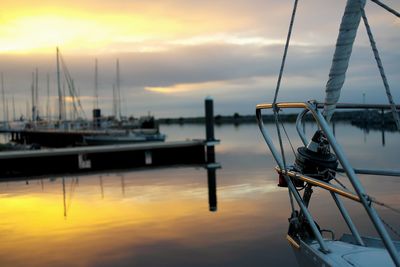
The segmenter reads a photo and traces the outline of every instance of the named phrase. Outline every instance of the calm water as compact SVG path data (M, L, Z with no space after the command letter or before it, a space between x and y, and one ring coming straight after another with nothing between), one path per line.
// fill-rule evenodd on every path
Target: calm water
M5 182L0 183L0 266L296 266L295 259L285 237L288 225L287 221L290 211L287 190L276 187L277 176L273 170L275 164L260 135L256 125L250 124L237 126L231 125L216 127L216 135L222 142L217 148L217 160L223 167L217 171L217 188L218 212L210 212L207 182L207 169L191 167L172 168L119 172L75 177L50 177L40 180ZM340 124L336 126L336 135L355 167L376 167L399 168L400 135L396 133L385 133L385 146L382 146L382 132L372 131L368 133L348 125ZM321 227L325 229L334 229L337 237L347 230L328 194L316 189L311 204L311 210ZM366 176L361 178L369 193L378 199L399 208L400 178ZM169 140L180 140L188 138L204 138L204 126L183 125L161 126ZM357 225L364 234L374 235L365 213L359 205L345 201ZM380 212L387 222L400 229L399 216L379 208ZM294 133L294 125L286 125L288 132ZM306 125L307 135L314 131L311 125ZM293 144L297 147L300 143L293 133ZM291 150L286 146L288 156Z

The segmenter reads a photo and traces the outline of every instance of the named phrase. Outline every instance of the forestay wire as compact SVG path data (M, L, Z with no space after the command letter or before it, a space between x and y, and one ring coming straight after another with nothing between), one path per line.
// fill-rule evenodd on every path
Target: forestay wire
M284 165L285 170L286 172L286 162L284 152L280 130L278 113L279 111L277 107L276 108L276 103L280 87L281 81L283 74L287 54L291 36L292 31L295 17L297 9L298 0L295 0L291 17L288 33L286 41L279 74L275 91L273 103L273 109L275 120L278 135L279 139L280 147Z
M275 91L273 103L273 109L276 127L278 136L281 153L284 167L283 174L284 175L288 174L287 173L287 169L286 162L280 129L279 120L279 110L276 105L276 103L280 87L281 81L283 74L287 54L291 36L292 31L295 17L297 9L298 0L295 0L292 12L289 28L286 41L279 74ZM295 210L293 198L291 191L289 189L290 205L291 203L292 214L294 214Z
M276 110L275 106L277 99L279 91L284 68L287 54L291 36L292 31L295 17L297 9L298 0L295 0L293 9L290 22L288 33L285 46L284 53L282 59L280 70L276 87L275 92L273 104L274 110L274 114Z

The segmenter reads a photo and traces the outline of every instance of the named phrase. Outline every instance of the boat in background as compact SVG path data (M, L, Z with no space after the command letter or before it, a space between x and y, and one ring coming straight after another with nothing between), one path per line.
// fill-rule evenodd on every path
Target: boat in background
M375 209L376 204L400 214L399 210L377 200L368 194L356 174L400 177L400 170L374 169L365 169L353 168L343 150L337 141L329 123L335 109L368 109L391 110L398 129L400 131L399 107L394 104L379 55L364 10L365 0L348 0L342 20L326 88L325 102L320 104L316 101L300 102L276 102L297 7L297 0L294 4L289 30L273 103L261 104L257 105L256 112L257 121L263 137L278 165L276 169L279 179L278 186L288 188L291 210L287 240L294 250L299 266L336 266L351 267L400 266L400 242L392 239L387 230L391 230L395 236L400 236L396 230L382 219ZM350 104L338 103L341 89L343 85L358 27L362 19L366 27L371 46L374 53L390 104L386 105L376 104ZM351 234L344 234L341 238L336 239L333 230L327 230L320 227L317 223L309 210L309 206L313 192L317 188L327 190L330 194ZM343 197L361 204L365 210L371 223L378 234L379 238L362 236L350 216L342 200ZM280 112L285 109L301 109L296 122L296 130L303 145L296 150L279 116ZM279 142L277 148L263 121L262 110L272 110L275 118L275 126ZM303 124L309 112L317 125L318 129L309 141L306 137ZM295 160L293 164L288 163L289 156L284 151L285 145L291 146ZM371 0L398 17L400 13L383 4L377 0ZM341 176L337 177L338 172Z
M123 144L134 143L151 142L161 142L165 141L166 135L158 132L148 131L126 131L123 133L112 131L104 134L98 135L83 136L84 144L89 145L100 145Z

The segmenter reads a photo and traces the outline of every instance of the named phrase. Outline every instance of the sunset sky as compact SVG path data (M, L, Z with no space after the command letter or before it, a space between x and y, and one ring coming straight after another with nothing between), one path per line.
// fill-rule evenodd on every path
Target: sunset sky
M46 73L50 73L52 114L56 109L56 81L55 48L59 47L81 96L81 100L88 116L93 106L94 84L94 60L98 57L99 67L99 85L100 107L106 115L111 113L112 85L115 81L115 61L119 57L121 70L122 113L138 116L150 111L159 117L170 117L201 115L204 97L211 95L216 102L216 114L252 114L256 103L271 101L275 85L293 1L281 0L231 0L209 1L177 0L131 1L126 0L12 1L4 0L0 17L0 71L4 73L4 83L7 99L15 98L17 115L26 113L27 102L30 98L31 76L37 66L39 70L40 112L44 113L47 100ZM340 20L345 4L345 0L329 1L300 1L283 83L280 100L302 100L313 99L322 100ZM362 93L366 93L367 102L386 102L385 95L363 25L361 25L342 96L343 101L362 102ZM373 3L367 2L367 12L396 101L400 101L400 48L400 20ZM396 0L385 0L395 10L400 10L400 3Z

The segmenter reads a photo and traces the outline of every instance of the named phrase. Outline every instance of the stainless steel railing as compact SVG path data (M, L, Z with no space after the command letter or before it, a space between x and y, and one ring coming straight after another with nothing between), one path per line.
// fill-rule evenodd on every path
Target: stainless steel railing
M330 253L322 236L317 227L307 207L292 182L291 178L299 179L315 186L318 186L331 192L332 196L355 239L358 244L363 246L365 245L363 241L343 204L337 195L343 196L349 198L362 204L396 266L400 266L400 257L385 227L373 206L370 199L358 178L355 170L350 163L339 144L338 144L330 127L320 111L324 104L310 101L311 102L288 102L278 103L274 106L273 104L260 104L256 106L256 116L260 130L277 164L280 171L288 184L288 188L293 195L296 201L308 222L321 249L325 253ZM275 146L262 120L262 110L271 108L280 109L300 109L304 110L297 116L296 127L297 131L303 143L307 145L307 139L302 130L302 122L306 114L310 112L319 127L325 134L342 167L354 189L355 193L342 190L328 183L323 183L313 178L302 175L285 169L282 158ZM358 109L362 108L371 109L390 109L390 105L351 104L338 104L337 109ZM384 170L373 170L375 174L387 175ZM392 171L393 175L398 171Z

